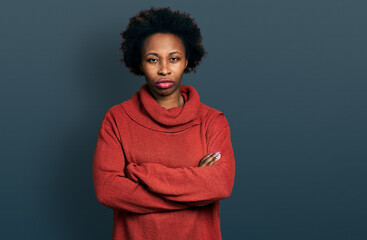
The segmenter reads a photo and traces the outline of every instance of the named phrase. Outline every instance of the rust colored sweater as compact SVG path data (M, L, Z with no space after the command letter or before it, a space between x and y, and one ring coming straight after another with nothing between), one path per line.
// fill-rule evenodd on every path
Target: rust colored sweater
M100 127L93 162L93 177L96 196L100 203L113 209L113 240L147 240L151 239L168 240L221 240L220 217L220 199L228 198L232 191L235 173L235 161L230 136L230 130L227 120L221 112L201 103L197 92L193 87L186 85L181 85L180 90L185 102L184 106L167 109L161 107L151 95L145 83L129 100L114 106L107 111ZM199 162L207 153L221 152L221 158L211 166L198 167Z

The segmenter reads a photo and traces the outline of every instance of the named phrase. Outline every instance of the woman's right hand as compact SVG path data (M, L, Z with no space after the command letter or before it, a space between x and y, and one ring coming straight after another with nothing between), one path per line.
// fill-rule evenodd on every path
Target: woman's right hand
M221 158L221 156L220 152L215 152L217 153L211 153L205 156L200 161L198 167L212 166L213 164Z

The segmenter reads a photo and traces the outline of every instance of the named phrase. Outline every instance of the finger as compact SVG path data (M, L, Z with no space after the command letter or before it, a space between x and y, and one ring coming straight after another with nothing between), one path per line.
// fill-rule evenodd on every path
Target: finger
M217 155L213 154L211 155L202 162L202 165L208 166L208 164L212 161L216 159Z
M221 158L221 155L220 154L216 156L213 160L208 163L208 166L211 166Z
M199 166L207 165L207 162L211 160L213 158L210 156L204 159L200 162Z
M216 158L209 163L208 162L208 166L211 166L219 160L221 158Z
M215 153L209 153L211 154L206 154L208 155L204 156L204 158L202 158L199 162L199 166L206 160Z
M209 162L207 166L211 166L218 160L214 160L210 162Z

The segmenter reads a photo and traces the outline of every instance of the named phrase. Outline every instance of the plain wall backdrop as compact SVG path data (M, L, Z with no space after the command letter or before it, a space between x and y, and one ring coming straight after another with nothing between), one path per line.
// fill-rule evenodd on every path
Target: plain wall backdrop
M282 240L367 239L367 61L367 2L350 0L302 0L192 1L160 1L76 0L52 1L48 0L14 1L7 0L0 3L0 48L1 160L0 193L1 239L112 239L112 210L98 203L93 190L92 162L98 129L104 115L109 108L130 98L144 82L143 78L135 77L121 64L120 33L127 25L130 18L143 8L170 6L173 10L188 11L199 25L208 54L195 74L184 75L183 84L193 85L200 94L202 102L223 112L230 123L236 162L236 179L231 197L221 201L221 226L223 239Z

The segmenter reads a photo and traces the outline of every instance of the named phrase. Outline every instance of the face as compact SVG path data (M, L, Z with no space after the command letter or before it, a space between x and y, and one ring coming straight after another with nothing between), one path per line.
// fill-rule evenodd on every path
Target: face
M168 96L174 94L179 94L179 88L183 74L188 62L185 56L185 48L181 39L176 35L169 33L158 33L148 36L142 48L141 53L142 58L141 65L141 69L144 73L147 84L150 90L155 97L164 96Z

